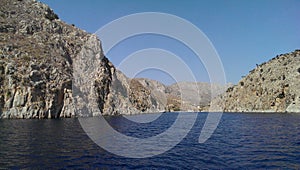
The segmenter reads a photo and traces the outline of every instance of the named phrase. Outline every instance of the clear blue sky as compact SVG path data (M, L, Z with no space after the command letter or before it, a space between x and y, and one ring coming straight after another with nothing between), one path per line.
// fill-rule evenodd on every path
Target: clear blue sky
M229 82L237 83L243 75L247 75L256 65L269 60L278 54L290 52L300 48L300 12L299 8L300 4L300 0L193 0L184 1L182 0L87 0L83 1L75 0L41 0L47 4L58 14L61 19L70 24L74 24L78 27L88 32L93 33L106 24L120 17L131 14L141 12L161 12L176 15L189 21L195 25L206 34L213 44L218 52L223 63L228 83ZM130 38L105 55L117 66L123 58L135 51L145 48L160 48L168 50L182 57L192 69L195 73L198 81L209 81L204 68L200 68L193 60L192 53L181 44L172 40L152 35L147 35L143 37L139 36ZM144 76L156 79L168 84L173 82L164 75L160 75L154 73L141 73L140 76ZM172 42L172 45L164 45Z

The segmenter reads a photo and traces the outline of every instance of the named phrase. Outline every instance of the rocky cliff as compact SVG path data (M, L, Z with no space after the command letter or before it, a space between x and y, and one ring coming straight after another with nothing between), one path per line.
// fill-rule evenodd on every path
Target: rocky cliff
M193 83L183 82L174 84L170 86L166 86L157 81L146 79L131 79L115 68L113 64L104 56L99 39L95 36L63 22L58 17L48 6L34 0L1 0L0 15L0 118L57 118L66 117L108 115L159 112L166 110L175 111L180 110L185 111L189 110L194 111L205 110L213 97L210 93L212 89L216 95L224 92L226 87L218 85L213 85L206 83ZM228 89L226 94L215 100L213 104L226 105L224 111L299 111L299 88L298 84L300 71L298 67L299 63L299 51L280 56L270 62L260 65L241 81L238 85Z
M300 49L293 52L279 55L267 62L259 65L246 76L242 78L238 84L227 89L226 93L212 102L212 106L222 105L225 112L300 112Z
M58 117L67 117L74 116L74 111L69 107L64 107L71 103L72 90L72 59L80 50L82 45L87 39L89 35L78 29L68 25L59 20L57 15L47 6L38 2L32 1L1 0L0 13L0 44L0 82L1 86L0 93L0 114L2 118L35 118Z
M56 14L46 5L34 0L1 0L0 13L0 94L0 118L51 118L98 115L127 114L142 112L152 112L161 110L160 103L151 97L149 89L147 89L138 81L133 81L114 68L113 64L104 56L100 42L96 36L85 32L60 20ZM91 108L87 111L83 111L82 100ZM86 99L91 102L85 102Z

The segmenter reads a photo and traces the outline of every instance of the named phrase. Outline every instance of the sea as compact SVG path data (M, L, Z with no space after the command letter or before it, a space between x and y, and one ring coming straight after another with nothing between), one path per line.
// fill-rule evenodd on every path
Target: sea
M27 120L0 120L0 169L300 169L300 114L270 113L223 113L218 125L208 140L203 143L199 143L199 137L206 120L208 113L163 113L154 120L150 122L137 122L122 116L117 116L105 117L106 122L115 130L122 134L136 138L146 139L163 133L171 127L180 115L187 118L180 123L186 124L190 117L195 116L195 121L193 125L186 135L174 146L162 153L144 158L140 158L128 157L111 152L95 143L87 134L83 128L78 118L37 120L33 119ZM142 120L150 116L144 114L132 116L133 119ZM124 148L129 144L124 141ZM135 155L134 150L130 154ZM156 114L149 114L155 117ZM99 119L97 117L89 119ZM155 143L152 147L155 149ZM109 142L113 143L114 139Z

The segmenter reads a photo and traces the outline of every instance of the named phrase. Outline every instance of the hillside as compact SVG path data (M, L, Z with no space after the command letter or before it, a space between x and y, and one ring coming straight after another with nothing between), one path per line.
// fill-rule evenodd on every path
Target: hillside
M246 76L241 79L237 85L227 89L226 93L212 101L212 106L223 106L225 112L300 112L300 50L296 50L293 52L279 55L267 62L259 65Z
M153 112L161 110L162 108L157 107L158 103L148 95L148 90L143 87L139 82L135 81L131 82L127 77L117 70L109 60L104 56L100 42L96 36L85 32L72 25L69 25L60 20L56 14L46 5L34 0L1 0L0 13L0 88L0 118L55 118L64 117L87 116L122 114L129 114L143 112ZM89 100L88 105L90 110L83 110L82 104L77 106L78 102ZM74 94L74 89L77 90ZM84 94L84 97L79 95Z

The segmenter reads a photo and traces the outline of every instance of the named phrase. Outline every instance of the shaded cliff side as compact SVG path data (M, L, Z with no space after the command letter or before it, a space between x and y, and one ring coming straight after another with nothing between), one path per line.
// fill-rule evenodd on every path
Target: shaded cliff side
M267 62L259 65L246 76L242 78L238 84L227 89L226 93L212 101L212 106L223 105L224 107L223 111L228 112L300 112L300 50L296 50L293 52L279 55Z

